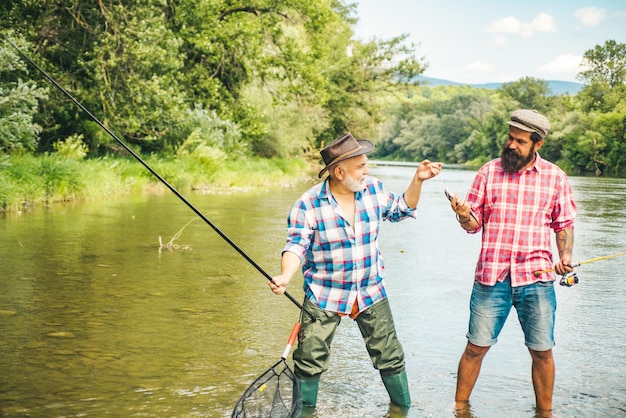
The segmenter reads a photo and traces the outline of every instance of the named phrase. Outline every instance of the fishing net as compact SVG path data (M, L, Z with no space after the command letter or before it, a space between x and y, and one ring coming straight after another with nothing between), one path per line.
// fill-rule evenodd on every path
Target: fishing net
M297 321L292 330L280 360L255 380L244 393L233 410L232 417L247 417L254 418L258 417L283 418L295 417L299 413L300 401L300 387L297 379L286 362L289 352L297 337L301 323Z
M244 393L233 410L232 417L261 417L282 418L295 417L298 412L300 404L300 390L298 382L294 374L283 358L271 367L254 381Z

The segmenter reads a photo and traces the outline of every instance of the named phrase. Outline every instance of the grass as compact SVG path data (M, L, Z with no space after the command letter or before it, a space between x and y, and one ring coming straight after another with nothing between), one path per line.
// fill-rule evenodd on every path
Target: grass
M151 192L163 190L158 179L145 167L135 159L106 157L96 159L76 160L53 153L36 156L30 155L12 156L0 163L0 212L20 211L31 207L53 203L118 197L139 192ZM152 156L143 160L178 191L201 190L205 192L215 192L225 190L246 190L258 188L287 187L310 178L315 170L302 159L263 159L250 157L228 160L212 161L209 166L201 160L188 157L176 159L164 159Z

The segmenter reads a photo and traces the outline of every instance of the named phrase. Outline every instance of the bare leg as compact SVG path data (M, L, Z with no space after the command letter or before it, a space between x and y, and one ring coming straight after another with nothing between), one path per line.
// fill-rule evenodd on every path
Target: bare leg
M552 401L555 376L555 367L552 354L552 350L542 351L529 350L532 358L532 379L535 393L537 410L541 413L549 413L552 409Z
M471 394L479 374L483 359L490 347L480 347L468 342L464 352L461 357L458 368L457 382L455 400L457 409L461 409L467 406Z

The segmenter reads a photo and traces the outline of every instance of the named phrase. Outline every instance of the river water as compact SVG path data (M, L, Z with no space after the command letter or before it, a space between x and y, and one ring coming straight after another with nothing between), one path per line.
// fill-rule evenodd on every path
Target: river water
M271 294L262 275L176 197L167 192L106 201L54 206L0 218L0 416L73 417L85 416L227 417L249 383L279 359L299 310L287 298ZM388 291L399 334L405 350L413 406L405 415L389 408L388 396L367 355L356 324L344 319L334 340L330 370L323 376L315 417L452 417L457 363L465 344L469 298L480 238L461 232L443 194L443 186L464 195L475 173L469 171L445 169L439 177L425 184L416 219L382 226L380 244L385 259ZM580 283L570 288L557 286L558 301L555 356L557 371L553 405L557 417L626 417L626 280L626 257L617 257L578 266ZM285 232L285 216L291 204L307 186L302 184L298 189L215 195L192 194L188 199L271 276L277 273ZM487 355L471 401L475 417L533 417L534 396L530 376L530 359L513 311L497 344ZM626 251L626 179L572 177L579 210L574 260L582 261ZM390 190L403 191L413 173L410 167L376 167L371 170ZM295 279L288 292L301 301L300 279ZM159 250L159 236L163 245L183 229L171 248Z

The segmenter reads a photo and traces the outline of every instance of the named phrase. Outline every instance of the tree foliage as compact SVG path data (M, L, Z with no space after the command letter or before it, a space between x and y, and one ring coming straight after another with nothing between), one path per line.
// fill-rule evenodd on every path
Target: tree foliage
M376 157L406 160L435 159L451 163L479 164L498 156L506 135L509 112L518 108L535 108L550 119L552 127L541 154L573 173L626 174L626 44L610 40L585 52L583 70L579 75L585 86L576 96L553 96L546 81L525 76L494 91L467 87L427 87L413 84L425 67L425 59L416 56L417 47L404 35L389 39L359 40L354 35L356 5L344 0L257 0L253 2L222 0L101 0L97 2L39 0L0 3L0 35L11 38L89 110L137 152L198 161L201 165L213 166L216 161L251 156L286 158L311 155L321 146L347 131L377 141ZM0 151L4 154L61 152L78 159L126 152L55 89L46 89L40 76L26 66L12 48L3 43L0 47Z
M504 84L501 89L502 93L506 96L515 101L522 107L528 109L534 109L542 113L548 112L551 106L552 100L550 88L546 81L530 77L524 77L519 80L514 82Z
M27 0L1 5L0 10L7 17L0 25L5 30L12 28L31 44L27 51L95 115L133 147L142 152L173 154L193 133L194 143L202 142L210 146L214 139L204 128L206 116L235 126L237 151L269 157L298 155L349 130L366 131L381 114L379 92L411 80L425 68L403 36L388 40L360 41L353 39L354 5L334 0L258 0L252 3L192 0L105 0L94 2L70 0L64 2ZM91 155L100 155L119 151L116 143L99 131L55 92L49 100L42 103L43 111L34 118L44 128L39 137L38 151L52 151L54 142L72 135L82 135Z
M46 89L38 86L33 80L28 80L29 73L24 63L20 60L16 51L7 44L0 45L0 154L7 154L33 151L37 145L38 135L42 128L33 119L38 109L39 101L47 98Z
M584 62L586 69L579 74L579 78L585 82L585 87L580 94L580 98L583 110L607 112L616 107L623 100L626 93L626 43L618 43L613 40L607 40L604 45L598 45L584 53Z
M572 173L581 174L591 173L626 176L626 45L608 41L602 46L598 45L585 53L586 69L578 75L587 83L575 97L551 95L546 81L527 77L503 85L501 89L492 91L462 87L419 87L392 110L393 119L382 129L383 137L377 148L377 157L414 161L424 158L437 159L450 163L478 165L498 156L507 136L507 122L510 112L519 108L535 109L546 115L551 123L551 130L541 151L542 155Z

